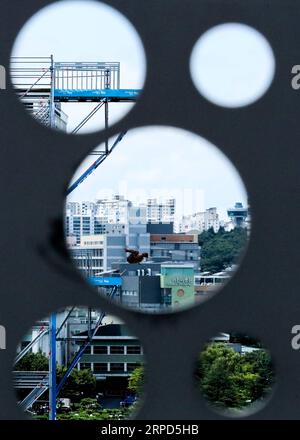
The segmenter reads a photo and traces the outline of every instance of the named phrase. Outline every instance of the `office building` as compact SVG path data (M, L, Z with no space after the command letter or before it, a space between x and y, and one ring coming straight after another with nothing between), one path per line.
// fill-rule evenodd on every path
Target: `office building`
M195 272L200 271L200 247L198 243L198 235L190 234L151 234L150 239L150 259L155 262L164 263L164 262L177 263L188 263L193 264Z
M95 277L104 272L111 269L113 263L126 261L126 255L125 251L126 243L126 237L124 234L120 235L105 235L97 235L81 236L80 245L73 245L69 244L69 251L73 260L75 265L82 274L83 275L89 277Z

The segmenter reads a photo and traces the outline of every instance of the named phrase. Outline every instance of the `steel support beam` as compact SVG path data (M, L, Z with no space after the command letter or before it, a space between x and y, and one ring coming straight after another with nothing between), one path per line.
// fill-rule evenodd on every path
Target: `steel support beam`
M56 420L56 362L56 315L55 313L50 316L50 339L49 337L50 345L49 370L49 420Z
M107 132L108 132L109 124L109 112L108 101L106 98L105 103L105 131L106 135L105 144L105 149L106 155L108 155L109 149L109 142Z

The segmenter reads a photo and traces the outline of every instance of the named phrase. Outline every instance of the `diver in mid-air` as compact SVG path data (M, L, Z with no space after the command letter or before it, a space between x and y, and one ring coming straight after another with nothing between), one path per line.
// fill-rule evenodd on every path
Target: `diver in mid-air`
M127 262L130 264L138 264L142 262L144 258L148 258L148 253L138 253L140 252L136 250L132 250L125 248L125 252L130 254L127 259Z

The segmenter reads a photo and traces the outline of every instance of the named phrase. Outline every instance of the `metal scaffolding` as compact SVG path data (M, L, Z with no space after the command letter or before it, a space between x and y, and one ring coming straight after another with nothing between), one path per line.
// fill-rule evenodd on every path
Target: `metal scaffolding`
M103 105L105 110L105 128L108 128L108 103L135 102L141 93L139 89L120 89L120 62L55 62L53 56L48 57L11 57L11 75L17 93L29 112L44 125L60 129L66 129L67 116L61 109L61 103L82 103L91 102L100 103L76 128L73 133L78 132L95 114Z
M141 91L137 89L120 89L120 62L55 62L53 56L48 57L12 57L11 64L11 74L17 93L27 109L40 123L51 128L66 130L68 116L61 109L61 103L79 103L93 102L97 103L94 109L86 115L72 132L72 134L78 133L95 115L104 106L104 126L106 131L109 126L109 103L135 102L138 98ZM111 147L107 137L104 149L95 151L91 154L98 157L93 163L69 188L67 192L68 196L72 192L88 177L93 173L106 158L110 155L126 134L126 130L120 134Z
M74 103L93 102L97 103L96 107L81 121L73 131L73 134L78 133L82 127L104 106L105 129L109 128L109 114L108 109L109 103L128 102L135 102L141 93L138 89L120 89L120 62L55 62L53 56L49 57L13 57L11 61L11 69L12 79L19 97L31 115L44 125L56 129L66 129L67 121L67 115L61 110L61 103ZM19 404L21 408L28 411L37 400L48 390L49 394L49 420L56 420L56 403L59 392L91 343L102 323L106 313L101 313L93 329L91 323L91 317L88 324L90 331L87 339L80 348L71 362L61 382L57 385L56 370L56 342L62 339L59 337L60 331L70 316L71 311L57 331L57 319L55 313L50 316L48 328L42 327L37 337L17 355L16 363L20 361L39 341L47 335L49 336L49 372L15 372L15 388L30 389L29 393ZM71 185L67 192L68 195L75 190L85 179L89 177L112 152L125 136L126 132L122 132L111 147L106 139L104 150L92 153L98 157L93 164ZM116 294L117 286L112 286L107 292L107 296L112 299Z
M89 309L87 320L88 335L79 348L68 365L67 370L59 383L57 383L56 371L57 363L57 353L56 351L57 343L63 341L67 342L73 340L74 338L60 335L61 331L71 317L74 307L72 307L61 324L57 329L57 315L55 312L50 316L48 326L42 325L38 334L17 356L15 360L15 367L17 367L17 363L40 341L48 334L49 340L49 371L14 371L14 385L16 389L29 390L29 392L19 403L20 408L25 411L30 411L34 403L47 391L49 392L49 420L56 420L56 408L58 396L71 374L94 339L105 318L105 312L100 312L96 321L93 325L93 319ZM112 286L105 291L108 298L113 299L117 291L118 286Z

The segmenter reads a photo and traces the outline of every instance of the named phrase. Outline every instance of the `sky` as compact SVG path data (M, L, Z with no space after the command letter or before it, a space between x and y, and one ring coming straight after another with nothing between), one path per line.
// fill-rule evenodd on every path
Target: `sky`
M243 24L235 23L229 23L216 26L201 36L193 49L190 65L193 81L200 92L215 104L232 108L251 104L264 95L271 84L275 73L275 58L271 46L264 36L254 29Z
M179 129L154 127L130 131L108 159L72 195L68 200L78 201L91 200L111 194L120 193L139 202L155 196L177 197L177 213L187 215L216 205L224 219L227 208L240 201L247 205L246 192L240 177L232 165L220 151L204 139ZM53 54L55 61L119 61L121 65L121 88L143 88L146 71L146 59L142 43L135 29L123 15L106 5L92 1L66 0L57 2L41 10L22 29L15 43L12 56L48 56ZM199 91L207 98L219 105L231 107L246 105L261 97L271 84L275 70L275 62L271 47L263 36L248 26L232 23L215 27L202 36L191 52L191 77ZM65 104L63 109L69 116L69 132L91 111L96 104ZM129 111L133 104L115 104L110 106L110 125L120 119ZM100 111L85 129L93 132L103 127L104 118ZM96 158L90 155L77 171L75 178Z
M139 128L129 131L118 146L93 174L80 185L69 197L68 201L92 200L110 197L116 194L121 194L130 200L140 203L144 202L149 198L165 199L175 197L177 204L176 211L179 217L197 212L201 212L210 207L218 207L223 219L226 219L226 210L238 200L247 205L247 195L242 181L238 173L231 163L221 151L212 144L197 135L178 128L157 126ZM89 156L76 172L73 181L95 160L95 156ZM109 140L111 145L115 138Z
M121 62L121 89L131 88L138 89L143 88L146 72L146 61L145 54L141 40L132 24L119 12L107 5L93 1L65 0L56 2L36 13L23 27L17 38L12 51L13 56L23 56L37 57L53 55L56 62L84 62L88 61L113 62ZM78 125L81 121L97 104L82 103L84 104L63 104L63 109L69 116L69 132ZM122 103L110 105L110 125L116 122L129 112L133 104ZM82 129L80 133L97 131L104 128L104 114L103 109L96 114L95 118Z

